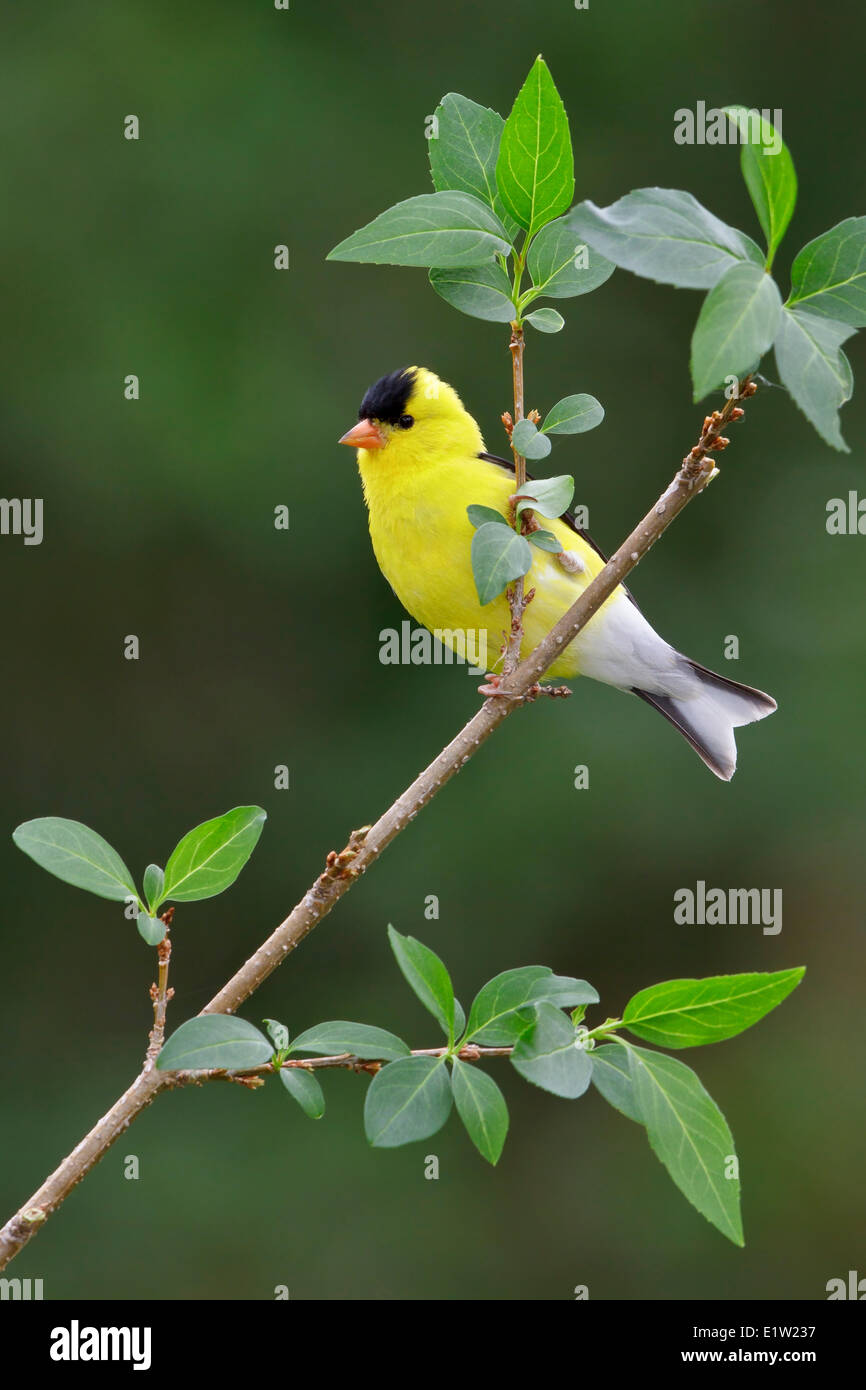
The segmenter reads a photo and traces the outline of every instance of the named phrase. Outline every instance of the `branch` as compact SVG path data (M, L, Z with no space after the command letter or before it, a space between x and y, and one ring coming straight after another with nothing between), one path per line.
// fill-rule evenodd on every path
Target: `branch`
M220 1069L185 1070L169 1073L169 1086L199 1085L214 1081L225 1081L261 1085L260 1075L276 1069L268 1062L251 1069L231 1071ZM325 1069L343 1069L374 1074L387 1062L384 1058L376 1059L362 1058L350 1053L306 1058L289 1058L282 1063L280 1069L298 1069L310 1071ZM470 1042L453 1054L460 1060L473 1063L486 1058L509 1057L513 1051L513 1046L485 1047ZM413 1057L442 1057L450 1054L447 1045L429 1048L413 1049L409 1055Z
M145 1059L145 1069L150 1070L155 1067L156 1059L165 1041L165 1026L167 1005L174 994L174 990L168 987L168 975L171 952L171 943L169 937L170 926L174 915L174 907L169 907L159 916L165 927L165 936L158 946L158 982L151 986L150 993L154 1008L154 1023L149 1036L149 1041Z
M523 615L529 599L524 597L524 577L520 576L508 586L507 593L510 615L510 626L505 641L503 676L508 677L518 665L523 636ZM525 342L525 335L523 325L516 321L511 324L511 336L509 347L512 360L513 402L514 407L510 435L512 437L514 428L524 417L524 384L523 365ZM514 447L512 439L512 446L515 468L515 493L520 492L526 481L525 459ZM520 532L522 528L517 516L516 529Z
M735 397L705 420L700 437L657 502L537 648L503 679L495 697L487 698L477 713L372 826L353 831L346 847L340 853L330 852L322 873L282 923L200 1012L233 1014L322 919L451 778L455 776L507 717L539 692L538 681L690 501L702 491L717 471L710 454L726 447L722 428L744 414ZM176 1074L158 1071L147 1058L141 1074L31 1198L0 1230L0 1271L9 1263L159 1091L177 1085ZM756 387L748 376L739 384L738 399L753 395Z

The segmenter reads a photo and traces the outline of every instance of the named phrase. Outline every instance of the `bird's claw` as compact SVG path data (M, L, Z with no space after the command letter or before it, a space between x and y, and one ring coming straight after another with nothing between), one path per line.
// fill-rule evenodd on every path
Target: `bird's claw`
M522 699L523 697L501 689L501 682L503 677L494 673L487 673L484 680L488 683L478 687L478 692L482 694L487 698L518 699Z
M500 676L493 673L487 673L485 676L485 684L478 686L478 692L488 698L495 697L502 697L506 694L499 688L501 680Z

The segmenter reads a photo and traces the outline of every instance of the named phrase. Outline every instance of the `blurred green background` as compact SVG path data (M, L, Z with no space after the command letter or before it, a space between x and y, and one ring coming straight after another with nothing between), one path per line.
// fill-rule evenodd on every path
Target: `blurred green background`
M81 819L108 836L138 874L192 825L240 802L261 802L270 816L253 861L226 896L177 911L172 1021L195 1013L293 905L352 827L373 820L477 706L476 681L457 669L380 666L378 632L404 617L373 561L352 455L336 446L370 381L407 361L429 365L459 389L497 451L510 392L506 329L460 316L430 291L423 271L325 264L329 247L394 201L429 189L423 121L451 89L506 112L537 51L548 59L572 120L578 195L606 204L635 186L686 187L721 217L759 235L732 149L675 146L673 111L699 101L778 107L801 180L800 204L776 265L783 287L796 249L844 216L865 212L862 140L863 7L796 3L596 3L579 12L566 0L361 4L105 3L6 8L0 65L3 495L45 498L45 543L0 537L4 608L2 837L2 1216L20 1204L134 1076L145 1048L153 958L118 908L52 880L11 846L21 820L50 813ZM448 961L464 1003L489 975L533 961L592 980L611 1014L638 988L668 977L808 965L805 985L753 1032L688 1056L731 1123L741 1156L747 1249L733 1249L677 1193L640 1132L592 1092L575 1104L538 1092L501 1067L513 1125L499 1169L484 1166L455 1122L423 1145L374 1153L362 1137L363 1077L329 1076L325 1121L311 1125L273 1085L256 1094L219 1086L161 1097L9 1271L45 1279L46 1297L268 1299L281 1283L298 1299L568 1299L584 1283L593 1298L823 1298L826 1280L863 1266L862 943L863 538L826 535L826 500L863 486L863 384L841 419L851 456L827 449L780 389L760 392L711 492L678 522L633 581L638 600L666 636L689 655L776 694L779 715L739 736L741 770L725 787L648 707L593 684L515 716L264 987L244 1015L284 1019L294 1032L324 1018L358 1018L433 1044L436 1030L400 978L386 943L386 922L425 940ZM602 429L557 447L601 546L614 546L668 480L704 415L689 399L688 344L700 297L619 274L593 296L561 303L566 331L532 338L526 359L528 406L587 389L607 407ZM701 878L711 885L784 888L784 928L674 926L673 892ZM573 790L574 764L589 764L590 790ZM740 636L740 663L722 659L727 634ZM141 400L123 400L126 374L140 375ZM273 269L275 244L290 246L291 270ZM290 506L291 530L274 531L273 508ZM140 661L122 659L128 633L140 636ZM273 768L289 765L291 790L274 790ZM127 113L140 117L138 143L121 135ZM123 1179L125 1155L139 1155L141 1179ZM440 1180L424 1180L426 1154L440 1156ZM442 915L424 920L424 898L436 893ZM854 340L850 358L862 378L866 350Z

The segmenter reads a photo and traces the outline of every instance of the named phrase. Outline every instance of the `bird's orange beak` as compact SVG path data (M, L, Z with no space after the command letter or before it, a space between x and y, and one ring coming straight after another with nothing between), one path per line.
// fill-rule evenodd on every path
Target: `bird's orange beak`
M363 419L340 438L338 443L352 447L373 450L383 448L387 442L381 430L371 419Z

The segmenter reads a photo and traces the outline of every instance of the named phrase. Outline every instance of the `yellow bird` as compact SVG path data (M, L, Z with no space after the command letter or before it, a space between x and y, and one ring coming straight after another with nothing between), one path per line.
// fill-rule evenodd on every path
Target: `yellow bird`
M505 595L480 605L469 556L473 529L466 507L477 503L506 514L515 487L513 464L486 453L480 429L453 389L426 369L408 366L383 377L364 394L357 423L338 442L356 447L374 552L381 570L410 616L454 645L450 634L474 632L486 635L487 651L498 652L511 621ZM729 781L736 768L735 728L763 718L777 709L772 697L712 672L680 654L652 629L625 588L620 585L548 671L550 677L569 678L583 675L639 696L674 724L717 777ZM533 649L603 567L605 557L568 513L545 524L574 558L575 570L568 572L554 554L534 547L534 561L524 583L537 591L524 616L523 656Z

